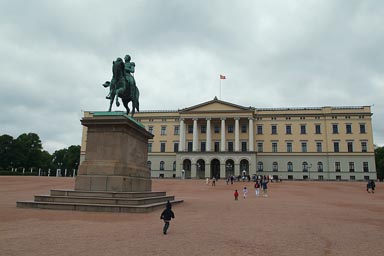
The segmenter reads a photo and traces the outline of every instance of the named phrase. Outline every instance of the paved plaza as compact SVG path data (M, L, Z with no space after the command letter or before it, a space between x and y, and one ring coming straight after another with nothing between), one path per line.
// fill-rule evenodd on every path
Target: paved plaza
M184 199L184 203L173 206L176 218L172 221L167 235L162 234L161 210L143 214L78 212L16 208L16 200L32 200L35 194L49 194L49 189L73 189L75 180L71 178L41 177L12 177L0 176L0 254L8 256L79 255L189 255L373 255L382 255L384 236L384 185L376 182L376 191L373 195L365 192L365 182L314 182L284 181L280 183L269 183L269 198L256 197L252 182L237 182L233 185L228 185L223 181L218 181L215 187L207 186L204 180L173 180L169 179L153 180L153 191L165 191L179 199ZM242 190L245 185L249 190L247 199L243 199ZM235 188L240 192L239 200L235 201L233 195Z

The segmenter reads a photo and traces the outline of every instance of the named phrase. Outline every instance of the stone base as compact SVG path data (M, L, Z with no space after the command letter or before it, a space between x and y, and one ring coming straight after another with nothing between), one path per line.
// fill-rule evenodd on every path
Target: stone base
M152 184L152 180L147 178L141 178L125 176L114 176L92 175L80 175L76 177L75 190L84 191L97 191L120 192L138 192L151 191Z

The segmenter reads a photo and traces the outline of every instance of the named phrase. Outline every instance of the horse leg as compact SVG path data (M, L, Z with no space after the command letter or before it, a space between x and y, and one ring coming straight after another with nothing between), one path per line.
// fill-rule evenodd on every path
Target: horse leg
M123 104L127 111L126 114L128 115L130 111L129 107L128 106L128 102L130 102L126 99L123 99Z
M111 112L113 103L115 97L115 93L114 95L112 92L110 100L110 104L108 112Z

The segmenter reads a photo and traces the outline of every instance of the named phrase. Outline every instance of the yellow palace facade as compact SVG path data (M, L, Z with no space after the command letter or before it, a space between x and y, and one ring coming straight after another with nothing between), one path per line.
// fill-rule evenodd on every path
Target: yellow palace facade
M135 114L135 119L141 122L155 137L148 142L148 165L152 177L179 178L225 178L231 175L268 175L277 179L300 180L361 180L376 179L375 161L371 118L372 114L370 106L338 107L278 108L258 108L241 106L214 98L213 100L175 111L145 111ZM84 159L86 143L86 130L84 126L82 144L82 159ZM85 112L85 116L92 115L92 112Z

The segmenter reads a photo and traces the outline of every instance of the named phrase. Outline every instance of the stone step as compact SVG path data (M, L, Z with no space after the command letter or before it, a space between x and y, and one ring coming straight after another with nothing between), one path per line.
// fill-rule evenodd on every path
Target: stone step
M48 202L24 201L17 201L17 207L22 208L31 208L42 209L61 210L81 211L100 212L120 212L141 213L145 213L155 211L153 210L164 208L167 202L166 201L143 205L118 205L96 204L74 203ZM172 200L171 203L176 204L183 202L183 200Z
M164 202L169 201L173 201L175 196L161 196L141 198L115 198L97 197L91 196L93 197L66 196L39 195L38 195L35 195L35 202L47 202L66 203L70 203L93 204L97 204L120 205L144 205Z
M97 191L90 191L68 190L63 190L55 189L50 191L51 196L63 196L84 197L93 197L114 198L138 198L153 197L166 196L166 192L154 192L150 191L144 192L119 192Z

